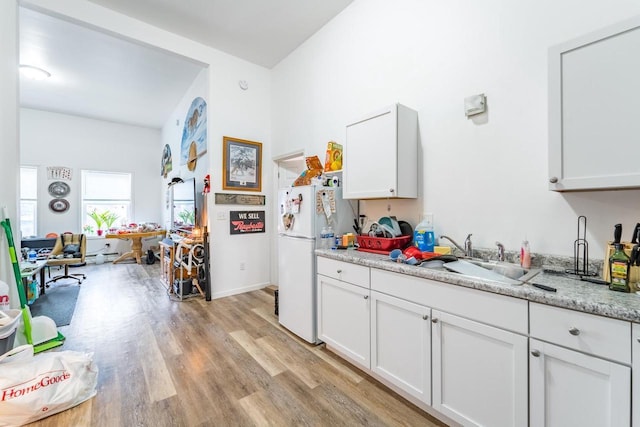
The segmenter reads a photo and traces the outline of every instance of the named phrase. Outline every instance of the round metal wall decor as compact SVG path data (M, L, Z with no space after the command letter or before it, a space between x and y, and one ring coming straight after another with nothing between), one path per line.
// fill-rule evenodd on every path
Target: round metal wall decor
M67 183L60 181L56 181L49 184L48 191L51 196L57 198L62 198L68 195L70 191L70 187Z
M58 198L59 199L54 199L49 202L49 208L54 212L59 213L63 213L67 211L69 209L70 205L68 201L66 199Z

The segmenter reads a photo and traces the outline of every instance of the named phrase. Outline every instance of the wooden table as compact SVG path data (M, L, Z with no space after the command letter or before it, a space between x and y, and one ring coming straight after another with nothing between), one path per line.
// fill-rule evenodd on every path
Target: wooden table
M145 238L164 235L166 234L166 230L155 230L157 231L119 234L106 234L104 238L127 239L131 239L131 251L123 254L120 257L113 261L114 264L129 258L134 258L138 264L141 264L142 250L142 239Z

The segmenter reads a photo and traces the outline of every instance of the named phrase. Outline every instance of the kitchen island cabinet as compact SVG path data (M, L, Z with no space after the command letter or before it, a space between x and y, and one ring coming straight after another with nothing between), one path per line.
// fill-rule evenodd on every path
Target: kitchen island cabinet
M343 198L348 199L405 198L417 198L418 118L417 112L401 104L394 104L354 121L346 127L346 139L343 166L343 175L344 181Z

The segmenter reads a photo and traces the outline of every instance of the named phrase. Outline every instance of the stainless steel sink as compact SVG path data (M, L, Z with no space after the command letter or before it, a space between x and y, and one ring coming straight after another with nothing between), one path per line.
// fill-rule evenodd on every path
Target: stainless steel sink
M472 259L467 259L465 260L479 266L497 273L507 278L525 282L529 280L540 273L541 269L534 268L526 269L517 264L494 261L487 261Z
M507 284L518 285L531 279L541 271L540 269L526 269L516 264L494 261L487 261L476 259L463 258L458 261L451 263L446 263L441 266L437 266L436 269L441 270L445 269L465 276L494 281ZM423 264L423 267L429 267Z

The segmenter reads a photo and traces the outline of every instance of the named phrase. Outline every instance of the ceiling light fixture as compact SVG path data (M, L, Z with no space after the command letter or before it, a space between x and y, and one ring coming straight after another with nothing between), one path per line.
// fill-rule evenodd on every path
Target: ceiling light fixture
M48 71L34 66L28 65L24 65L20 64L20 71L21 75L27 78L34 80L44 80L50 77L52 75Z

